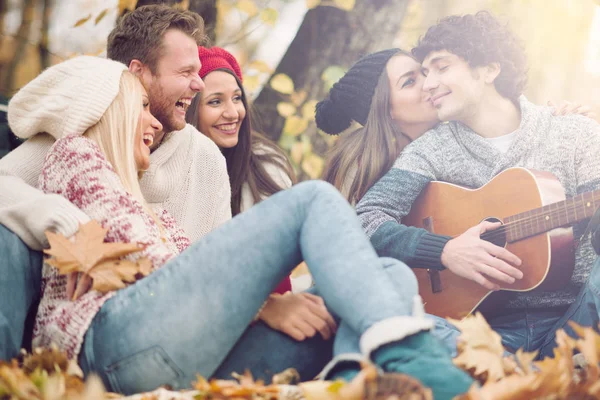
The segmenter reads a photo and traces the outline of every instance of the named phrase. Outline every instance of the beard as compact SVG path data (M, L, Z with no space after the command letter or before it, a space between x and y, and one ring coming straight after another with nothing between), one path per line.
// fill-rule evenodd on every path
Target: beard
M181 121L177 119L174 115L175 101L170 101L158 83L154 83L148 90L148 92L150 103L150 111L154 116L163 126L163 131L161 136L167 133L183 129L185 126L185 120Z

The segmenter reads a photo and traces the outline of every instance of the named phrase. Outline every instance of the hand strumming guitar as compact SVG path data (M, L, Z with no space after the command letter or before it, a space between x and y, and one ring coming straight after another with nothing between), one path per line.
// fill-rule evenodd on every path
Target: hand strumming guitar
M501 288L487 278L492 278L498 281L509 283L514 283L515 279L522 279L523 273L517 267L521 265L521 260L515 255L504 248L493 244L480 238L484 232L498 228L502 224L484 221L468 230L459 236L449 241L445 246L441 255L441 263L453 273L464 278L472 280L490 290L497 290Z

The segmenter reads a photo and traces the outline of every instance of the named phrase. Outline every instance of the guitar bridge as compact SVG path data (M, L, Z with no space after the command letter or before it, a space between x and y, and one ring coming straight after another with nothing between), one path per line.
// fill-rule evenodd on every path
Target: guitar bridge
M428 269L427 271L429 275L431 287L431 289L433 293L438 293L442 291L442 287L440 275L439 271L435 270Z
M442 291L442 287L440 275L439 271L435 270L428 269L427 272L428 272L431 286L432 293L438 293ZM428 217L423 219L423 226L428 232L433 233L434 229L433 224L433 217Z

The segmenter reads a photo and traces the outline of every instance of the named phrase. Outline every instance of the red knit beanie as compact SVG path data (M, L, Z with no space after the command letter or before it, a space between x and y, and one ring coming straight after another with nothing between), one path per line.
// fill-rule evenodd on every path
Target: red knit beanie
M235 74L242 83L243 80L240 67L237 61L233 55L224 49L219 47L215 47L207 48L199 45L198 50L201 65L201 69L199 73L200 77L203 78L212 71L219 69L225 69L229 70Z

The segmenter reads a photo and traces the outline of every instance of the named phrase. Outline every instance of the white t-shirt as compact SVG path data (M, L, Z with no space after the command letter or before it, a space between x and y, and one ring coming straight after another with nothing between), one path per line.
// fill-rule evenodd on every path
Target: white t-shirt
M506 153L512 144L516 135L517 131L508 134L493 138L486 138L487 141L495 147L502 153Z

